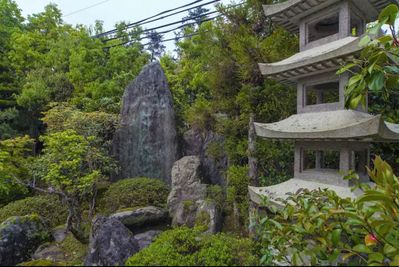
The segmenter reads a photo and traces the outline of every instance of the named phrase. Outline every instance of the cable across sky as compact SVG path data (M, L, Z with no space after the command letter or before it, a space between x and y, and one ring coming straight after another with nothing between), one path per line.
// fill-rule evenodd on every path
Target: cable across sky
M164 19L181 13L189 11L194 9L199 8L216 3L222 1L220 0L215 0L209 1L205 3L199 4L201 5L191 6L193 5L203 1L204 0L197 0L188 4L184 5L171 9L163 11L157 14L126 25L123 30L127 30L131 28L141 26L146 24ZM114 30L107 31L94 36L92 37L97 38L107 36L117 33L118 29L112 29ZM187 8L186 9L175 12L174 11L178 10L183 8ZM167 13L172 13L170 14Z

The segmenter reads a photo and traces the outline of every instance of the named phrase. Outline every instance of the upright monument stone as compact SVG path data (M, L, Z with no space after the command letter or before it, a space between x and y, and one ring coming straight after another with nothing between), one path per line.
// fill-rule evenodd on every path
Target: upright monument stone
M171 171L173 164L177 158L177 147L175 121L175 117L172 96L168 86L166 78L161 66L158 62L154 62L144 67L144 68L138 76L126 89L123 97L120 124L115 136L113 146L114 154L121 166L121 172L115 177L118 179L139 177L142 176L162 179L169 183L171 179Z

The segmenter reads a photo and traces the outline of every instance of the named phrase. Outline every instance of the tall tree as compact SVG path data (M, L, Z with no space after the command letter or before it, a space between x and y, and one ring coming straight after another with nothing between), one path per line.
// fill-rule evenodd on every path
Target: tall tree
M17 80L18 79L15 74L15 70L11 66L8 56L11 44L11 39L13 32L23 31L23 19L15 2L10 0L0 0L0 139L8 138L16 134L14 120L18 115L18 110L15 108L16 104L14 94L18 93Z

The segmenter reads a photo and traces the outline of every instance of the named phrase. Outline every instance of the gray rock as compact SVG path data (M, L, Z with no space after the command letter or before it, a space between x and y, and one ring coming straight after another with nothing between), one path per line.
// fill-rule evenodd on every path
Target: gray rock
M192 227L195 223L196 213L198 207L206 197L207 191L207 184L202 184L202 180L200 170L200 159L196 156L187 156L175 162L175 163L172 169L172 186L171 191L168 197L168 202L169 213L172 218L172 225L186 225Z
M61 227L63 228L57 228L52 230L52 235L54 240L58 243L60 243L64 241L68 234L66 227Z
M155 230L151 230L140 234L135 235L134 237L137 241L141 250L149 246L155 239L158 235L162 233L162 231Z
M11 266L28 260L38 247L51 239L51 235L49 232L42 219L36 215L27 215L29 216L17 217L12 217L8 219L0 225L0 266Z
M127 259L139 251L139 245L133 235L118 219L102 217L101 216L95 218L93 222L90 239L89 252L86 258L85 265L88 266L123 266Z
M121 166L121 172L113 179L132 178L142 176L163 179L170 184L172 166L177 157L177 147L175 119L172 96L167 84L165 75L159 63L155 62L146 66L134 81L126 88L123 98L120 126L115 135L113 143L113 151Z
M41 246L35 251L35 252L32 257L33 260L37 260L42 259L50 260L54 262L65 262L66 258L63 250L58 247L57 245L53 244L45 244Z
M217 156L211 152L216 152L212 148L220 146L224 143L224 139L222 136L215 133L211 131L207 131L203 132L198 130L190 129L189 131L185 132L183 137L184 141L183 150L183 154L186 156L196 155L199 156L203 170L202 171L204 178L212 184L217 184L223 186L227 185L223 176L227 168L227 155L222 151L218 151Z
M213 202L209 201L204 201L199 207L197 211L196 218L196 223L207 223L208 228L207 232L211 234L214 234L221 231L223 221L222 220L222 212L220 208ZM199 222L199 220L204 220L205 218L205 222Z
M150 207L141 208L130 211L119 212L114 214L109 217L114 218L119 220L126 226L131 230L136 231L134 230L145 226L145 227L162 224L168 221L168 212L160 208L149 206Z

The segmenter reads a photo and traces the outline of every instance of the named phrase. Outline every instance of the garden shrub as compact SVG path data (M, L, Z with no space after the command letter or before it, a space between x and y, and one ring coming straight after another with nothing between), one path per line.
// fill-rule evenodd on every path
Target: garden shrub
M262 263L267 265L279 263L285 265L335 265L339 263L351 265L388 265L395 266L399 265L399 180L389 165L378 157L374 161L374 169L369 171L369 175L376 185L359 184L364 193L355 200L349 199L343 199L337 196L335 192L326 190L317 190L313 191L305 190L288 198L284 203L284 208L280 210L273 209L265 199L266 205L275 213L262 217L258 225L259 236L262 240L263 252ZM347 177L358 178L357 174L353 174Z
M115 212L122 209L131 208L150 206L165 207L169 191L168 185L160 179L154 179L141 177L139 178L123 179L111 185L99 202L100 212L107 214Z
M252 241L248 239L239 239L227 234L208 235L203 233L200 228L191 229L184 227L166 231L163 233L147 248L129 258L126 263L127 266L250 266L257 265L258 261L258 257L253 253L254 245Z
M54 227L65 223L67 218L67 212L66 208L57 197L53 196L34 196L12 202L5 206L0 209L0 222L4 221L8 218L14 216L24 216L33 214L37 214L43 218L49 225L50 227Z
M25 187L17 185L13 185L13 186L7 194L3 193L4 194L0 194L0 208L12 202L22 199L27 196L30 195L29 190L28 191Z

